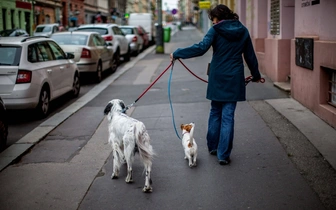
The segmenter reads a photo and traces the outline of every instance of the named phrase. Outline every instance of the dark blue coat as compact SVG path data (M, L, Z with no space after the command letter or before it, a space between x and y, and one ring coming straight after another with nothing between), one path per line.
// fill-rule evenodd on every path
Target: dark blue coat
M237 20L224 20L211 27L201 42L198 43L186 48L179 48L173 53L173 57L185 59L204 55L212 45L213 49L213 56L211 61L208 81L207 94L206 98L210 100L227 102L240 101L246 100L245 95L246 95L243 56L255 81L261 78L258 67L258 63L251 40L249 33L246 27Z

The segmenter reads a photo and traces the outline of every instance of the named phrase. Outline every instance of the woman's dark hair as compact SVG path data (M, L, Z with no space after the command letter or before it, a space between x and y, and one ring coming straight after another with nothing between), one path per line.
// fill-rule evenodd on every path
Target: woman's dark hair
M221 4L218 5L208 11L208 16L211 21L215 18L217 18L219 21L224 20L239 20L239 16L231 10L225 5Z

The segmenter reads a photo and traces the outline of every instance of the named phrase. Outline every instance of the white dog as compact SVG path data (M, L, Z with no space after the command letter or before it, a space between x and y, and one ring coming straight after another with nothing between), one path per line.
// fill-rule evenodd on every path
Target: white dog
M196 166L197 150L197 145L195 140L194 137L193 137L195 124L194 123L191 123L187 124L181 124L182 136L182 144L184 149L185 157L183 158L188 159L189 163L189 167L191 167Z
M114 99L109 102L104 110L104 114L106 115L109 122L108 128L109 130L109 142L112 147L113 151L113 172L111 178L114 179L118 178L119 173L121 165L126 161L127 165L127 176L125 180L128 184L129 183L133 182L132 173L132 164L134 160L134 154L137 149L145 168L145 185L143 188L143 192L152 192L151 181L151 174L152 160L154 153L151 145L150 144L150 138L147 132L145 125L141 122L122 113L125 108L125 105L123 101L119 99Z

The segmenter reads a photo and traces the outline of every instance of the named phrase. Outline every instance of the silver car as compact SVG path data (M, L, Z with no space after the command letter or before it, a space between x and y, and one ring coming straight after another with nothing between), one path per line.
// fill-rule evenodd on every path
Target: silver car
M7 37L5 38L0 38L0 97L2 98L7 109L36 109L37 113L42 117L48 116L50 101L51 101L71 91L75 98L79 95L80 88L79 71L73 54L65 53L59 45L53 40L49 38L33 37Z
M33 36L44 36L49 37L54 33L58 32L59 30L59 24L55 23L53 24L42 24L37 26L33 34Z
M144 41L141 35L139 34L138 29L138 28L134 26L124 25L125 26L120 26L120 28L126 36L126 40L127 39L131 49L131 53L135 55L137 55L143 50L144 46Z
M115 71L117 66L116 62L113 58L113 51L112 44L107 44L98 32L78 31L71 32L63 32L54 34L50 37L53 39L60 45L65 52L69 52L74 54L80 73L95 73L96 77L96 81L99 82L102 80L102 72L108 70Z

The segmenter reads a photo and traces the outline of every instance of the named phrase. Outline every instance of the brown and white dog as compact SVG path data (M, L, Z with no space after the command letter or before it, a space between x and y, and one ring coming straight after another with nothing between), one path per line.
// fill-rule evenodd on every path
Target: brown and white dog
M145 126L142 122L130 117L123 113L122 113L125 108L125 105L123 101L119 99L112 99L107 105L104 110L104 114L106 115L109 122L108 128L109 132L109 138L108 143L112 146L113 158L113 172L111 178L114 179L118 178L121 165L126 161L127 165L127 176L125 180L128 184L129 183L133 182L132 171L132 164L134 160L135 151L138 149L141 160L144 165L145 171L145 185L143 188L143 192L152 192L151 181L151 175L152 159L154 155L152 147L150 143L150 138L147 131Z
M194 123L190 123L188 124L181 124L182 136L182 143L184 150L185 155L184 159L188 159L189 163L189 167L192 167L198 165L196 164L197 152L197 145L195 140L193 136L194 134L194 129L195 125Z

